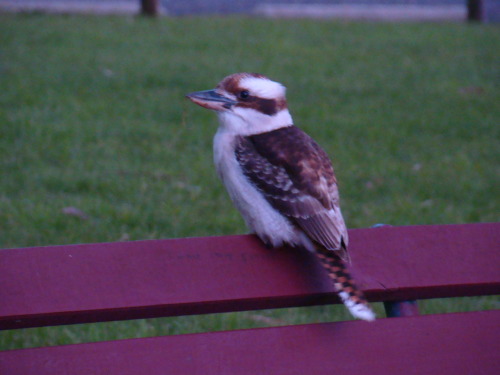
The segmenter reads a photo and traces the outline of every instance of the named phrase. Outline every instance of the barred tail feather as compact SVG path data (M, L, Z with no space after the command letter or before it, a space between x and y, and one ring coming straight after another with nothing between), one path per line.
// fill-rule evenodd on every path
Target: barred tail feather
M344 304L353 316L362 320L371 321L375 320L375 314L369 305L362 291L357 287L348 271L344 262L336 255L334 251L328 250L321 247L317 249L316 254L320 260L323 266L327 271L331 279L333 280L336 291Z

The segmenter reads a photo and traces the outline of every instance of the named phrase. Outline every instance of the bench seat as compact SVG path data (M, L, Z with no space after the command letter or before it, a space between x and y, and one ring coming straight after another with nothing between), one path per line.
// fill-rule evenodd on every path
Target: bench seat
M500 310L463 313L441 314L378 320L372 323L353 321L182 335L71 345L0 352L0 368L2 374L17 375L47 375L62 374L85 375L143 374L152 375L176 374L225 375L245 375L268 374L278 375L307 374L364 374L379 375L412 373L417 374L483 374L495 374L500 367L499 344Z

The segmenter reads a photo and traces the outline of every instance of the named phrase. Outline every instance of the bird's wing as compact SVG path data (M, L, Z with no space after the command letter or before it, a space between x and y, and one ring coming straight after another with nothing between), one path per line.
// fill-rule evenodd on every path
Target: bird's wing
M266 133L239 138L236 145L235 154L244 174L262 193L271 205L297 225L313 240L330 250L338 250L341 257L346 258L345 250L348 242L347 231L339 206L339 196L333 168L327 155L312 138L295 126L291 126Z

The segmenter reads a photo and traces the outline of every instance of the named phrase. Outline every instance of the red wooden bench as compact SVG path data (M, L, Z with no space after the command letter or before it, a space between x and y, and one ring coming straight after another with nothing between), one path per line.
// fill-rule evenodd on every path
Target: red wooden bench
M414 303L397 303L403 301L433 298L500 294L500 223L483 224L389 227L350 230L352 271L370 301L384 301L388 310L405 317L379 319L372 323L352 321L168 336L5 351L0 352L0 375L112 374L331 374L497 374L500 368L500 310L428 315L419 316ZM338 303L328 278L313 255L290 249L267 250L252 235L232 236L10 249L0 251L0 328L4 329L220 312Z

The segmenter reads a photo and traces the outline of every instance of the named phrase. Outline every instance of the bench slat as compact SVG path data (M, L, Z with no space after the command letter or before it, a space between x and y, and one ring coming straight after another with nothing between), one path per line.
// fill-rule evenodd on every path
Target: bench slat
M88 322L285 307L338 302L329 279L313 255L298 250L286 249L267 250L253 235L233 236L57 246L0 250L0 329L7 329ZM371 301L378 301L493 294L500 294L500 274L497 269L500 262L500 223L481 224L391 227L350 230L352 266L352 272Z
M468 313L441 314L406 318L381 319L371 323L355 321L257 329L171 336L9 351L0 352L0 373L14 375L55 375L69 372L74 375L155 374L251 375L262 374L369 374L373 375L400 374L495 374L500 366L500 357L498 353L498 328L500 324L500 310Z

